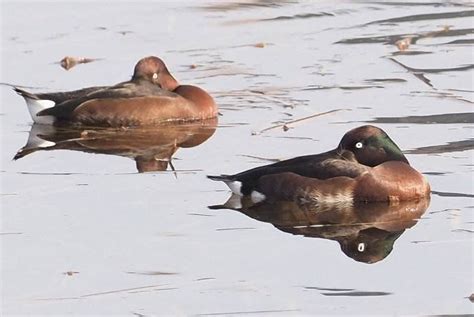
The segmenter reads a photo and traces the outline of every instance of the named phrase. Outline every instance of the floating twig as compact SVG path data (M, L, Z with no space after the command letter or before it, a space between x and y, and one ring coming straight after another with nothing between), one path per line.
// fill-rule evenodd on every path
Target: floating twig
M260 132L252 132L252 135L258 135L273 129L280 128L280 127L285 131L289 130L289 125L318 117L329 114L345 110L350 110L348 109L333 109L335 110L325 111L327 112L318 113L305 117L297 119L280 124L275 125L264 129L259 131Z

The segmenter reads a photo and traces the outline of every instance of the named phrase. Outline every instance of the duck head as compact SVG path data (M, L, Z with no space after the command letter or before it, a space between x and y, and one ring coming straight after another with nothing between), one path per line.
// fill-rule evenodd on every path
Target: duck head
M155 56L149 56L139 60L134 69L134 73L131 81L145 80L153 83L158 85L162 88L166 90L172 91L176 89L179 85L175 78L171 75L166 66L164 62L159 58Z
M341 152L345 150L353 152L357 161L364 165L373 167L388 161L399 161L410 164L400 149L383 130L377 127L369 125L365 125L348 131L343 137L338 147L338 151Z

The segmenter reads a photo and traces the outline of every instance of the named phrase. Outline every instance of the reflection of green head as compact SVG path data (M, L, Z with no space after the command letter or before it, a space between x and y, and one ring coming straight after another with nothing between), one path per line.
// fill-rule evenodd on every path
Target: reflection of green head
M370 264L375 263L382 260L390 254L393 248L394 241L404 232L404 230L396 232L390 232L376 228L369 228L359 232L358 236L350 236L337 241L340 243L341 250L348 256L359 262L362 262Z

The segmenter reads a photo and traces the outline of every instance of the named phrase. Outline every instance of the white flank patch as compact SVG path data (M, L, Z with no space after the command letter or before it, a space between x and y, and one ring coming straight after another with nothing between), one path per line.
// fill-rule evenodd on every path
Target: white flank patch
M264 201L266 198L267 197L263 194L255 190L251 192L251 199L253 203L258 203Z
M345 192L339 192L335 194L324 194L319 197L319 199L321 203L328 204L335 204L333 205L340 204L348 204L346 203L352 204L353 202L353 198Z
M50 124L54 123L54 117L52 116L37 116L37 113L45 109L55 106L55 102L50 100L41 100L33 99L25 97L25 100L27 104L28 109L30 113L31 117L35 123L44 124Z
M242 183L239 181L229 181L224 183L226 183L226 184L234 194L236 194L242 196L241 187L242 187Z

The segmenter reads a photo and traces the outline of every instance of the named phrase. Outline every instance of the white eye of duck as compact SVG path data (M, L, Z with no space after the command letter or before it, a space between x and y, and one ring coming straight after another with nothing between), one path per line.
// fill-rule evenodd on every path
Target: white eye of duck
M153 79L157 79L158 78L158 74L156 73L155 72L152 76Z
M357 142L355 145L355 147L359 149L363 147L363 143L361 142Z
M364 252L365 248L365 244L363 243L359 243L358 246L358 251L360 252Z

